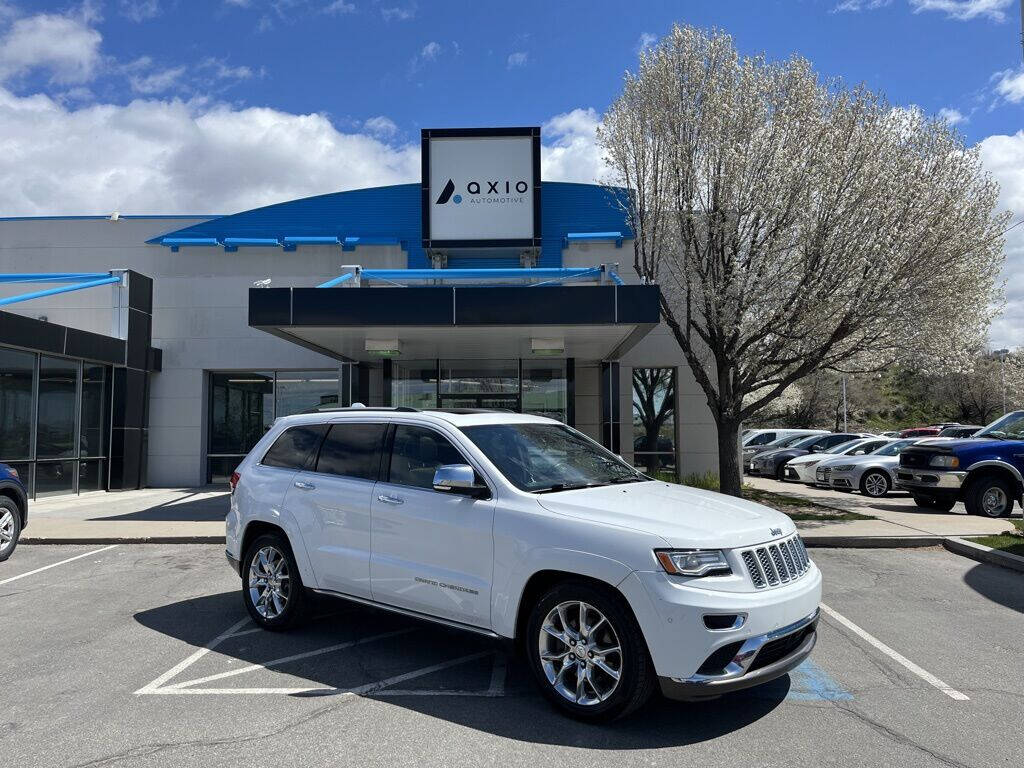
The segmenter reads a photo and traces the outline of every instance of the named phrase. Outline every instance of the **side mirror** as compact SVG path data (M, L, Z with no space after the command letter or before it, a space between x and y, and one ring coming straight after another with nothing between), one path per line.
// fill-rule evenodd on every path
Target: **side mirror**
M464 464L453 464L451 465L443 465L437 468L434 475L432 485L435 490L459 493L470 495L477 495L487 492L487 487L476 482L476 473L471 466Z

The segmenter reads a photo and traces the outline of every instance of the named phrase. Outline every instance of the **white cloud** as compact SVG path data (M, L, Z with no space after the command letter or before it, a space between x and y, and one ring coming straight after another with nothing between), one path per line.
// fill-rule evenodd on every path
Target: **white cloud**
M656 44L658 40L658 36L652 33L644 32L640 36L637 42L636 51L639 53L645 52Z
M442 46L438 43L434 41L431 41L422 48L420 55L423 60L431 61L436 59L440 54L442 50Z
M5 215L100 214L115 210L127 213L162 213L229 212L337 190L419 181L420 149L418 141L393 144L398 127L386 116L371 117L358 131L340 131L324 114L299 115L268 108L241 108L202 101L139 99L127 105L95 104L73 109L45 95L18 96L0 87L0 125L4 125L4 150L0 155L0 209ZM600 118L594 110L579 109L552 118L544 126L547 143L542 148L544 179L593 182L605 173L593 137Z
M398 131L398 126L388 117L381 115L367 119L363 124L363 129L372 135L385 139L393 137Z
M416 16L417 6L416 2L412 2L402 6L381 7L381 15L385 21L407 21L412 19Z
M969 20L982 16L1001 22L1006 19L1006 10L1015 0L909 0L911 6L915 12L930 11L939 11L945 13L948 18L959 20Z
M858 12L864 10L874 10L891 4L892 0L845 0L835 6L832 11L833 13L844 12Z
M593 183L607 180L609 172L596 141L596 131L600 123L600 117L593 108L579 108L555 116L543 125L542 136L549 143L541 145L543 177L548 180L569 181L584 183Z
M155 17L160 14L160 7L159 0L119 0L119 10L122 16L136 22L141 22Z
M955 108L943 108L938 111L938 116L951 126L954 126L968 121L968 117Z
M997 94L1007 101L1014 103L1019 103L1024 100L1024 68L1018 68L1016 69L1008 69L994 74L992 79L997 81L995 86L995 90Z
M980 143L981 157L985 167L1001 185L1000 207L1012 212L1012 225L1024 218L1024 130L1013 135L997 135L988 137ZM1006 262L1003 273L1007 286L1007 302L1004 312L993 324L990 334L991 341L997 347L1015 347L1024 345L1024 226L1019 226L1007 233L1005 246Z
M355 4L346 0L335 0L323 8L324 13L335 15L342 15L356 12L356 8Z
M36 70L48 71L52 82L62 84L79 84L91 81L101 66L100 46L102 39L100 33L91 27L92 10L86 5L81 16L41 14L16 19L0 41L0 81Z
M144 75L130 75L129 80L132 90L137 93L147 95L163 93L179 85L180 81L186 70L185 66L180 66L152 72Z
M510 69L522 67L528 63L528 53L524 51L517 51L509 55L507 61L507 68Z

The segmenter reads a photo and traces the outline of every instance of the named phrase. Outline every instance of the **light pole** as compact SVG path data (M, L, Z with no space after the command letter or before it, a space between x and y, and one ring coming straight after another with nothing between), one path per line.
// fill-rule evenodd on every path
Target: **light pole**
M847 388L847 380L845 374L842 378L842 390L843 412L843 431L847 433L848 429L847 419L848 413Z
M1005 415L1007 411L1005 373L1004 369L1006 356L1008 355L1009 351L1008 349L994 350L994 354L1000 359L1000 374L1002 393L1002 414Z

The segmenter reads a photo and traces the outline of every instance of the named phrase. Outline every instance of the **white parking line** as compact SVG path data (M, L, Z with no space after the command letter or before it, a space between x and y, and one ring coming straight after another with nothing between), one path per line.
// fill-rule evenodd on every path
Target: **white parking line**
M91 556L109 550L119 545L116 544L103 547L99 549L88 552L45 566L0 581L0 586L44 571L67 563Z
M891 658L919 677L951 698L958 701L969 701L969 697L955 689L903 656L827 605L821 603L820 608L830 617L866 641L875 648Z

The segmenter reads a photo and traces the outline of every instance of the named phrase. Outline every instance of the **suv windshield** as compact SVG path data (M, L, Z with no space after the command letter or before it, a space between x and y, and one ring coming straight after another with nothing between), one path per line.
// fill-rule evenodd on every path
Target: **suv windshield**
M974 437L986 437L998 439L1024 440L1024 411L1017 411L1005 415L975 434Z
M496 424L465 427L461 430L518 489L534 492L549 492L629 482L636 482L648 479L612 453L562 424L518 423L514 424Z

